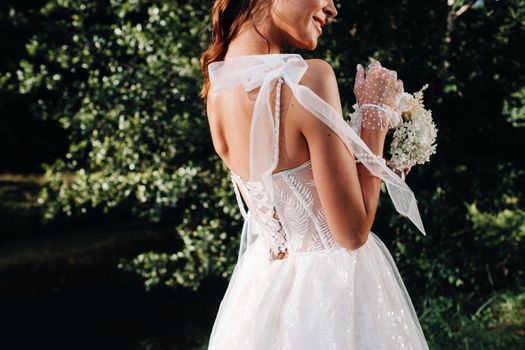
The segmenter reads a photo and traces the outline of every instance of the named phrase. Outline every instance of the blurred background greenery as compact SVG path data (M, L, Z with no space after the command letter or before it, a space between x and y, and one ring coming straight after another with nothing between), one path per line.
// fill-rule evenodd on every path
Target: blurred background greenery
M212 1L179 0L4 0L0 5L0 221L0 303L4 318L0 348L151 349L203 349L237 255L241 220L226 169L214 152L198 92L202 84L198 56L210 42L209 13ZM437 153L429 164L414 168L406 180L416 194L428 235L424 237L404 218L399 217L383 193L373 230L386 243L394 257L413 300L431 349L524 349L525 339L524 245L525 228L525 52L525 0L490 1L340 0L338 20L326 30L315 52L299 52L306 58L326 58L336 70L345 113L355 101L352 91L356 64L378 59L387 68L396 70L410 93L429 83L424 102L432 111L439 131Z

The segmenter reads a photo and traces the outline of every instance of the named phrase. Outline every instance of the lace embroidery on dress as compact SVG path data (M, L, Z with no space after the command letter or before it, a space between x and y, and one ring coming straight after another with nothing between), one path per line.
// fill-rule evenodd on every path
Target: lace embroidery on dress
M286 83L296 100L315 117L330 127L371 173L383 180L398 212L409 217L424 234L424 230L413 193L403 180L394 173L382 162L374 158L367 159L372 153L368 147L331 106L317 96L313 91L299 83L308 66L301 56L293 54L287 55L276 54L274 55L258 55L239 57L225 61L212 63L208 66L212 92L227 89L241 84L247 92L260 88L255 102L250 129L250 170L249 181L244 181L238 176L232 176L234 186L243 185L247 188L246 193L250 195L250 211L245 210L236 187L236 195L241 212L245 218L239 251L239 258L256 239L262 236L268 247L270 260L317 249L327 249L335 246L318 198L313 205L308 194L316 193L314 186L307 185L314 178L302 171L305 167L298 167L293 171L273 173L279 160L280 95L282 83ZM304 234L304 245L294 245L302 239L286 226L288 211L286 201L277 201L277 194L283 190L288 192L290 196L295 198L306 211L308 220L311 224L310 230ZM273 112L270 94L274 87L276 92Z
M247 91L261 87L253 115L250 139L256 138L250 151L257 157L250 157L251 167L249 182L232 174L232 180L241 212L245 218L239 251L239 257L218 312L210 337L208 350L316 350L339 349L380 350L402 349L429 350L415 311L392 257L383 242L371 230L367 242L359 249L349 250L335 243L319 198L310 160L294 168L274 173L276 130L271 105L270 93L281 76L301 104L320 120L333 129L356 155L369 152L358 136L328 104L299 82L306 65L301 58L297 64L288 64L289 55L263 55L238 58L234 61L210 65L212 91L224 89L242 83ZM404 182L374 159L364 164L388 184L389 193L400 213L407 213L413 222L419 224L414 198ZM278 253L279 241L272 241L272 237L281 238L286 246L288 258L280 260L267 255L270 246ZM250 209L244 210L240 189ZM281 236L273 236L277 231Z

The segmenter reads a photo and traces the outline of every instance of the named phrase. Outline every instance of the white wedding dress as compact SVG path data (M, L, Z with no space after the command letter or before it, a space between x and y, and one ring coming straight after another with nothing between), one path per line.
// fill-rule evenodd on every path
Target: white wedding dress
M280 87L283 82L290 87L296 99L315 116L322 120L335 131L354 155L371 152L352 128L325 102L299 82L308 65L298 54L276 54L244 56L210 64L209 69L212 92L233 87L242 84L247 92L260 87L252 116L250 138L250 178L246 181L236 174L231 175L240 209L245 219L242 233L238 259L212 329L208 350L314 350L347 349L362 350L429 349L410 298L390 253L376 234L370 231L368 241L357 250L348 250L335 242L326 221L309 160L294 168L272 174L278 160L279 108ZM363 159L365 166L374 174L382 178L398 212L408 217L424 233L415 198L407 184L380 161ZM251 209L246 212L239 193L239 186L248 197ZM276 101L268 101L271 89L276 89Z

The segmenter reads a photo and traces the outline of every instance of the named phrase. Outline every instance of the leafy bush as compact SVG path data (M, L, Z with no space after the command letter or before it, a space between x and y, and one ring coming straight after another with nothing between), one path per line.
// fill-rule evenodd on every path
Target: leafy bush
M430 298L425 299L420 317L420 321L426 337L429 343L429 348L434 350L457 349L488 349L492 350L521 349L525 335L525 295L522 289L519 293L494 294L489 298L473 312L466 310L462 305L467 304L464 300L460 301L444 297Z
M132 267L145 276L158 276L146 280L146 286L161 280L165 266L172 269L172 279L162 280L168 285L198 286L200 279L211 273L223 275L232 269L238 239L230 233L239 229L240 219L225 170L212 150L207 120L198 97L201 78L198 57L206 44L209 33L207 24L208 4L202 2L170 1L154 1L146 2L128 1L48 0L40 7L19 12L14 4L8 14L13 25L30 25L34 32L26 44L27 53L15 71L5 73L0 80L3 87L34 98L33 112L45 120L58 122L68 134L70 145L64 157L45 165L47 183L39 197L46 222L62 217L77 217L96 210L106 214L114 208L129 208L133 215L156 221L167 220L170 208L177 208L183 218L177 226L183 249L173 254L144 253L131 262L122 262L121 267Z
M45 167L48 182L40 196L45 220L81 216L96 210L106 213L118 208L128 208L132 214L155 221L168 220L171 207L178 211L176 229L182 245L172 252L146 252L131 261L122 261L120 267L135 270L144 277L148 288L159 283L197 288L201 280L208 275L229 276L236 257L241 222L225 167L213 152L207 121L198 96L201 80L197 57L208 43L210 1L62 0L43 0L27 10L14 1L2 15L14 27L31 34L25 44L25 56L0 75L0 88L30 97L36 102L28 107L43 120L59 123L69 137L69 152ZM396 2L355 0L341 4L337 21L324 34L317 52L330 61L337 72L344 110L354 103L352 91L356 63L375 58L399 73L408 92L430 83L425 104L432 109L439 130L437 152L431 164L413 170L407 180L417 195L428 235L422 238L406 220L397 216L391 206L382 204L374 229L391 247L412 295L472 295L478 300L489 291L506 288L523 278L523 264L524 196L523 151L525 144L522 125L524 74L518 74L525 59L521 44L525 38L524 0L430 2L406 0Z

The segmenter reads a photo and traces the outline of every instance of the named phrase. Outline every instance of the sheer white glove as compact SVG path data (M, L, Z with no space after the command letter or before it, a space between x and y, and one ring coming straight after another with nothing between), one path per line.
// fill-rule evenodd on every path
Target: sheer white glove
M383 130L396 127L402 122L401 113L398 107L399 102L404 91L402 80L397 79L397 72L382 67L379 61L375 60L369 66L366 72L360 64L357 66L357 70L354 88L354 92L361 114L361 128Z

